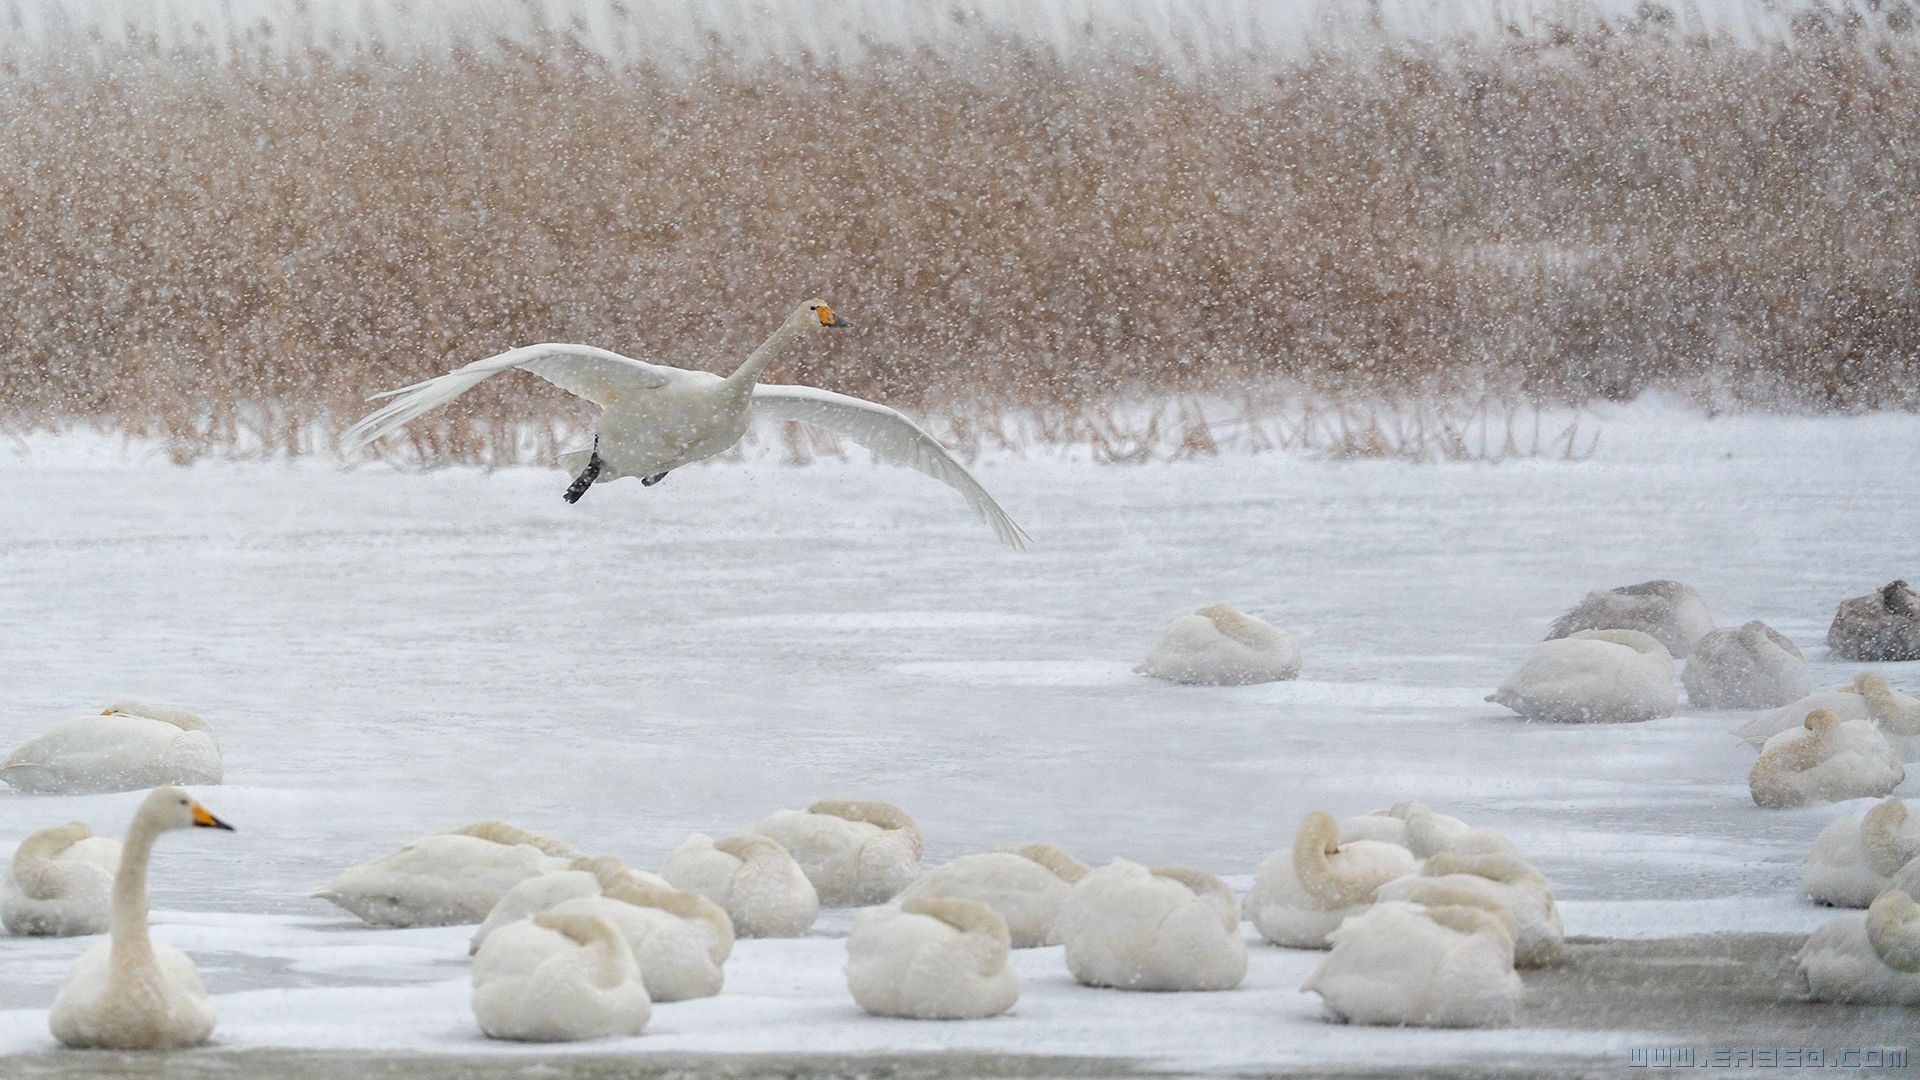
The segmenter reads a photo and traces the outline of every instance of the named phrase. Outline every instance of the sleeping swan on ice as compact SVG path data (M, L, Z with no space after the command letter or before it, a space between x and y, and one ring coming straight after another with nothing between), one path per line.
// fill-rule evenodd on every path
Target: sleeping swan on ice
M1843 913L1814 932L1796 956L1794 976L1800 990L1811 1000L1867 1004L1920 1005L1920 907L1907 892L1891 889L1878 897L1867 911Z
M203 988L192 960L176 948L151 942L148 926L147 873L154 841L165 831L198 827L231 829L177 787L158 787L142 801L126 833L112 891L110 939L93 945L79 959L53 1002L48 1019L51 1032L66 1047L129 1050L169 1049L205 1043L215 1026L215 1009Z
M1256 617L1242 613L1225 604L1216 604L1175 620L1134 672L1179 683L1215 685L1241 685L1293 679L1299 675L1302 654L1296 638Z
M1408 849L1397 844L1364 839L1341 843L1339 825L1325 811L1313 811L1302 821L1291 849L1274 853L1261 863L1246 901L1248 915L1262 936L1272 944L1300 948L1326 949L1331 932L1349 915L1357 914L1373 904L1378 887L1417 870L1417 860Z
M1893 878L1920 850L1920 821L1911 819L1905 802L1890 797L1862 814L1831 821L1814 839L1805 870L1804 885L1807 896L1816 902L1839 907L1866 908L1888 886Z
M1373 1025L1449 1027L1488 1027L1512 1024L1522 995L1521 981L1514 970L1510 915L1501 905L1462 895L1443 905L1384 900L1341 924L1332 934L1332 949L1302 989L1320 994L1329 1013L1341 1021Z
M1377 901L1410 901L1428 904L1459 903L1464 896L1479 896L1486 906L1498 906L1510 913L1513 962L1522 967L1539 967L1556 963L1564 957L1564 928L1548 881L1532 865L1511 851L1469 854L1443 850L1426 860L1418 874L1399 878L1378 888Z
M1684 584L1669 580L1655 580L1591 593L1552 624L1547 637L1551 639L1565 638L1581 631L1619 629L1637 631L1655 637L1673 658L1686 658L1697 642L1716 627L1712 612L1700 594Z
M785 809L776 811L750 830L780 843L793 856L815 888L821 904L831 906L868 905L888 901L919 875L923 841L918 827L906 813L892 804L868 800L821 800L800 811Z
M820 904L815 889L791 854L774 840L756 833L717 840L697 832L673 852L662 866L661 875L672 887L703 895L726 910L739 937L782 938L803 936L816 920Z
M855 918L847 942L848 961L845 970L850 993L865 1011L880 1016L935 1020L978 1019L1000 1015L1012 1007L1019 994L1018 982L1009 962L1010 944L1005 920L988 905L964 898L928 897L865 909Z
M1515 672L1486 700L1508 707L1530 720L1579 723L1594 722L1636 722L1672 716L1677 704L1672 659L1658 640L1636 630L1585 630L1534 645Z
M223 778L220 751L211 729L196 715L181 709L122 701L95 715L66 721L18 747L0 765L0 778L21 794L95 794L137 790L165 784L219 784Z
M1866 705L1867 714L1903 761L1920 761L1920 700L1891 688L1884 678L1871 672L1857 675L1853 685Z
M1846 600L1840 604L1827 635L1829 647L1836 658L1853 661L1907 661L1920 659L1920 597L1902 580L1895 580L1874 593Z
M8 879L0 883L0 924L13 934L28 936L76 936L100 933L109 927L112 888L121 853L121 842L93 835L85 822L76 821L38 831L22 841L14 855Z
M617 929L632 950L651 1001L670 1002L716 995L724 983L723 968L735 942L734 929L725 911L703 895L674 888L655 875L629 869L615 857L576 860L567 870L525 880L509 889L476 932L468 950L477 955L500 930L539 913L582 914L603 918Z
M509 889L525 879L564 868L582 854L567 844L498 822L478 822L451 832L425 837L386 855L352 866L312 896L338 905L373 925L399 927L478 924Z
M1012 852L989 852L960 856L917 879L898 896L899 901L940 897L973 900L986 904L1006 921L1012 948L1030 948L1057 944L1052 932L1061 908L1072 887L1087 874L1087 868L1053 844L1037 843Z
M1235 896L1220 878L1204 871L1184 867L1148 868L1121 859L1088 873L1069 893L1056 924L1055 933L1064 946L1066 963L1074 978L1085 985L1140 991L1206 991L1232 989L1243 981L1247 968L1247 948L1239 932L1240 912Z
M472 1009L484 1034L495 1039L548 1042L571 1041L640 1034L651 1016L651 1003L632 953L618 931L604 919L584 914L545 913L502 928L474 958L472 969Z
M1773 809L1797 807L1814 802L1885 796L1904 780L1904 769L1897 755L1869 721L1840 721L1830 710L1815 710L1804 719L1802 729L1783 732L1768 740L1749 777L1752 797L1757 806Z
M1697 642L1681 676L1690 701L1696 707L1745 709L1778 707L1811 693L1810 668L1795 644L1758 619L1739 627L1712 631Z

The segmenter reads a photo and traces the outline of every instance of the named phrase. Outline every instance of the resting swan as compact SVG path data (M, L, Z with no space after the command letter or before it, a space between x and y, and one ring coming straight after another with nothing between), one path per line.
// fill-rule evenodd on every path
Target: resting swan
M147 872L153 846L161 832L197 827L232 830L177 787L158 787L142 801L126 833L113 887L110 939L92 946L79 959L52 1004L48 1021L52 1034L67 1047L130 1050L170 1049L204 1043L213 1031L216 1010L204 990L193 962L180 950L151 942L148 929Z
M92 794L139 790L165 784L219 785L223 777L220 751L211 729L196 715L181 709L122 701L93 716L66 721L15 749L0 765L0 778L22 794Z
M746 434L755 416L816 424L868 448L881 459L922 472L956 490L1003 541L1019 549L1030 541L977 481L938 441L907 417L881 404L806 386L757 385L762 372L781 349L801 332L846 326L823 300L813 299L801 305L729 376L646 363L593 347L569 344L538 344L511 350L407 387L374 396L393 400L352 426L341 438L348 453L363 447L456 398L494 374L522 369L601 407L591 448L561 455L564 468L578 475L564 497L574 503L594 484L632 475L648 486L663 480L672 470L726 451Z
M1842 721L1869 720L1871 716L1865 699L1859 691L1857 679L1832 690L1816 692L1783 706L1760 713L1733 729L1732 733L1758 750L1772 737L1784 731L1797 730L1803 727L1804 719L1809 713L1819 710L1831 711Z
M632 953L618 931L605 920L591 915L546 913L503 928L474 959L472 971L472 1009L483 1032L490 1038L542 1042L570 1041L640 1034L651 1016L651 1002Z
M1890 890L1876 899L1867 911L1844 913L1817 929L1795 957L1794 977L1801 991L1812 1000L1864 1004L1920 1005L1920 906L1904 891Z
M1009 962L1010 946L1006 921L988 905L967 899L931 897L865 909L855 918L847 942L848 962L845 969L850 994L865 1011L881 1016L937 1020L981 1019L1005 1013L1016 1002L1020 988Z
M1672 659L1658 640L1637 630L1585 630L1534 645L1515 672L1486 701L1504 705L1530 720L1575 723L1644 721L1672 716L1677 704Z
M754 938L784 938L804 936L815 921L820 907L817 892L789 851L768 837L750 834L716 841L705 834L695 833L666 859L660 874L672 887L700 894L725 909L738 936Z
M1325 811L1313 811L1302 821L1291 849L1271 854L1259 867L1245 903L1251 920L1267 942L1288 947L1320 949L1328 947L1329 934L1347 917L1372 905L1377 889L1388 882L1417 871L1415 855L1401 845L1370 840L1341 843L1339 826Z
M1836 658L1853 661L1907 661L1920 659L1920 597L1902 580L1895 580L1874 593L1846 600L1838 608L1827 635L1829 647Z
M1404 801L1389 808L1343 819L1338 826L1341 844L1363 839L1395 844L1406 848L1418 859L1425 859L1443 850L1470 852L1512 851L1512 845L1502 834L1490 829L1474 829L1460 819L1437 812L1417 801Z
M716 995L723 988L723 967L734 945L734 931L729 917L716 903L695 893L676 889L657 876L627 869L616 857L576 860L566 871L522 881L503 896L472 939L469 952L478 954L500 930L541 913L593 915L606 920L622 934L634 955L651 1001L669 1002Z
M918 827L906 813L892 804L868 800L821 800L800 811L785 809L775 811L751 830L780 844L792 854L816 890L821 904L831 906L866 905L886 902L919 875L923 841Z
M1868 716L1904 761L1920 761L1920 700L1892 689L1883 677L1870 672L1857 675L1853 685L1865 702Z
M1749 777L1752 797L1757 806L1773 809L1803 806L1813 802L1885 796L1904 780L1904 769L1897 755L1869 721L1841 721L1829 710L1815 710L1804 719L1801 730L1783 732L1768 740Z
M1713 613L1699 593L1684 584L1669 580L1655 580L1592 593L1554 622L1546 636L1550 639L1564 638L1581 631L1617 629L1639 631L1657 639L1673 658L1686 658L1697 641L1715 628Z
M1012 948L1024 949L1057 944L1052 932L1061 907L1072 887L1087 874L1087 868L1053 844L1038 843L1010 852L990 852L961 856L921 876L898 895L899 901L939 898L965 899L984 903L1005 919Z
M1713 630L1697 641L1681 677L1691 703L1697 707L1746 709L1778 707L1811 693L1810 668L1795 644L1758 619L1737 628Z
M1173 621L1135 672L1179 683L1217 685L1241 685L1293 679L1299 675L1302 654L1296 639L1261 619L1240 612L1225 604L1215 604Z
M85 822L76 821L35 832L22 841L14 855L8 879L0 883L0 921L10 933L26 936L76 936L100 933L108 929L112 888L121 854L121 842L93 835Z
M1240 911L1233 893L1220 878L1204 871L1184 867L1148 868L1120 859L1087 874L1069 893L1055 927L1073 978L1086 985L1140 991L1207 991L1232 989L1244 980L1248 962L1246 944L1239 931Z
M1891 797L1864 813L1832 821L1816 836L1805 867L1804 886L1809 899L1837 907L1865 908L1889 885L1894 875L1920 851L1920 820L1911 819L1905 802Z
M1426 904L1384 900L1341 924L1332 934L1332 950L1301 989L1320 994L1329 1012L1338 1020L1371 1025L1450 1027L1500 1027L1514 1022L1523 988L1515 971L1509 912L1497 904L1478 903L1474 897L1457 897L1452 904Z
M399 927L457 925L481 922L502 896L518 882L566 867L571 860L584 856L570 845L498 822L478 822L451 832L426 837L386 855L350 867L312 896L338 905L373 925Z
M1512 852L1470 854L1442 851L1426 860L1419 873L1391 881L1377 889L1377 901L1410 901L1428 904L1459 903L1464 896L1480 896L1487 906L1498 906L1510 912L1513 962L1522 967L1539 967L1557 963L1564 955L1564 929L1549 883L1532 865Z

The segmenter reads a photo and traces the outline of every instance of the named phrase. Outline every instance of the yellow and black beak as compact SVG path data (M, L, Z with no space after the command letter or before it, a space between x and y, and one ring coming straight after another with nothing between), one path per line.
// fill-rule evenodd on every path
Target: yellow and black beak
M828 305L821 304L814 310L822 326L829 328L844 328L851 324L837 316Z
M235 831L232 826L215 817L200 804L195 802L190 807L191 815L194 826L215 828L230 831Z

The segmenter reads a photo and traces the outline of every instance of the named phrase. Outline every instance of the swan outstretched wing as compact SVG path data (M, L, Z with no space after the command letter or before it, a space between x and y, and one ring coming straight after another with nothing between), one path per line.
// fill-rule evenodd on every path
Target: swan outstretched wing
M396 430L416 418L455 399L494 374L513 369L529 371L568 392L603 407L625 391L661 389L670 381L672 369L638 361L595 347L570 344L536 344L475 361L463 367L409 386L372 396L392 400L348 429L343 436L346 451L354 451Z
M931 435L904 415L888 407L862 399L805 386L761 384L753 390L753 409L757 415L809 423L829 429L867 448L883 460L922 472L958 491L981 519L991 526L1002 541L1021 549L1031 541L968 471Z

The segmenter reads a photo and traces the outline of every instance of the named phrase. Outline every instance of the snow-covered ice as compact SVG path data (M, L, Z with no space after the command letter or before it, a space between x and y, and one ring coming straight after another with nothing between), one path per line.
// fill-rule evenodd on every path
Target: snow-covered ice
M1590 590L1666 576L1698 587L1728 626L1763 618L1806 651L1818 689L1870 669L1913 691L1920 665L1834 663L1821 638L1837 602L1914 572L1920 418L1713 419L1643 405L1605 413L1595 459L1480 466L1318 462L1282 455L1134 467L992 457L975 472L1037 541L1025 555L1002 548L952 495L919 475L852 462L799 469L753 461L685 469L657 488L612 484L568 508L558 471L340 469L328 462L166 464L163 455L79 435L0 443L0 745L125 696L194 707L220 734L229 783L195 792L238 833L167 836L152 865L157 937L192 952L221 1008L221 1045L490 1051L466 1011L466 929L372 931L306 895L341 868L425 833L496 817L652 868L691 831L739 832L775 808L829 796L888 799L913 813L927 836L929 865L965 852L1048 839L1093 864L1115 857L1208 867L1240 887L1312 808L1348 815L1410 797L1507 833L1559 890L1569 935L1653 937L1725 930L1807 932L1827 915L1797 898L1801 860L1820 826L1866 802L1762 812L1746 792L1753 751L1727 732L1745 714L1684 708L1674 718L1624 726L1532 726L1482 699L1560 612ZM832 912L807 940L740 942L720 998L660 1006L637 1048L751 1051L956 1049L1150 1057L1195 1066L1467 1059L1505 1052L1616 1054L1629 1033L1372 1031L1322 1024L1316 999L1296 990L1319 956L1257 945L1245 987L1223 994L1131 995L1073 985L1055 948L1016 954L1024 994L1010 1017L957 1026L864 1017L843 987L845 912ZM1128 671L1171 617L1221 601L1303 634L1300 681L1224 688L1166 685ZM48 1050L44 1010L83 940L0 940L0 1054ZM35 799L0 792L0 847L73 816L117 835L139 794Z

